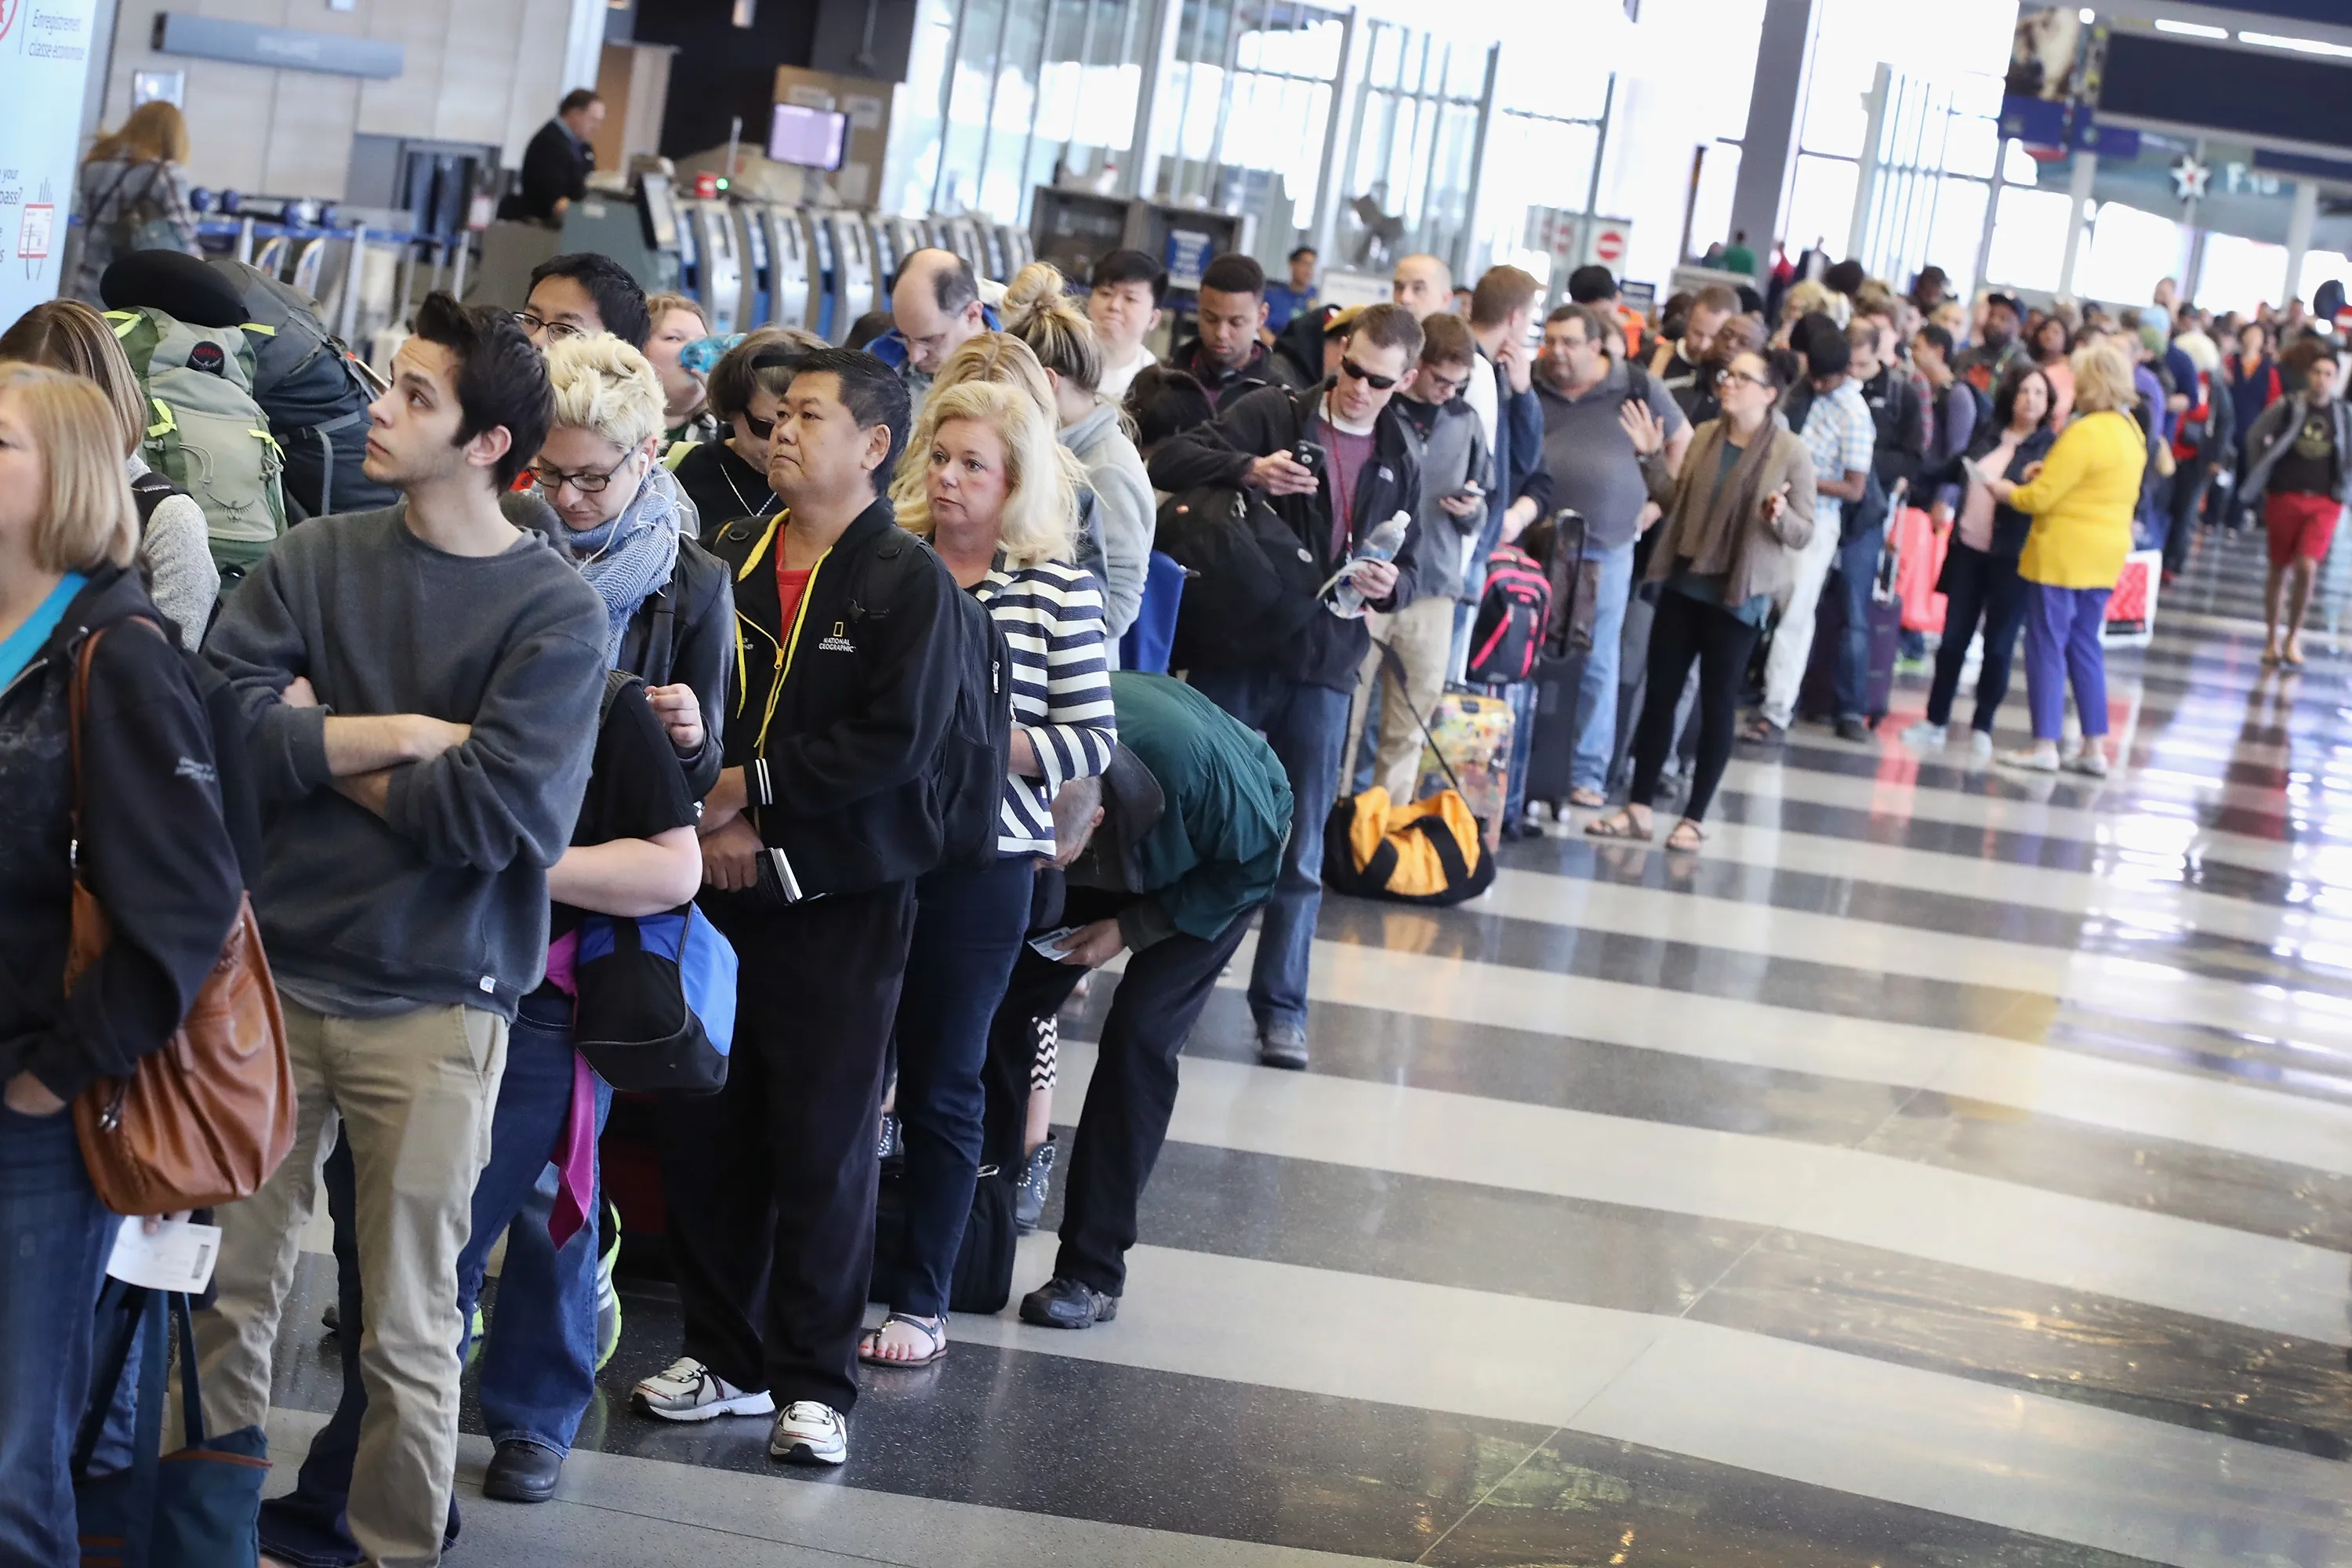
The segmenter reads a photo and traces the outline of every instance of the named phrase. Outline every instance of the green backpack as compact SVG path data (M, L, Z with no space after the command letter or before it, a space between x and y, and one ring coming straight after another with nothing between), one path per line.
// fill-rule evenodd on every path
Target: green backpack
M198 328L152 308L108 312L107 317L147 395L151 415L142 451L150 468L189 492L205 515L211 553L226 582L234 582L265 554L287 528L281 482L284 457L253 394L254 355L239 330Z

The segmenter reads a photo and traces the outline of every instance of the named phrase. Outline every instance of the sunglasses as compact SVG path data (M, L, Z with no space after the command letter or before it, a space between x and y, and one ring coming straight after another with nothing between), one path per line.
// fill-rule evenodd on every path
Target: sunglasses
M1399 384L1399 377L1371 374L1350 359L1342 359L1341 369L1349 378L1364 382L1371 388L1378 391L1391 390Z
M740 415L751 435L759 440L765 441L771 439L777 422L776 418L761 419L746 413Z

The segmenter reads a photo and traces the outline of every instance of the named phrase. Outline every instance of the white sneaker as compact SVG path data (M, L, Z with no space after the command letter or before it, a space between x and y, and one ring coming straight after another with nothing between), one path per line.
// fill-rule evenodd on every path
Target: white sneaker
M641 1381L632 1393L636 1407L653 1416L677 1422L699 1422L729 1415L766 1415L774 1410L772 1396L767 1391L748 1392L730 1385L693 1357L682 1356L663 1373Z
M774 1426L769 1446L771 1457L799 1464L841 1465L847 1458L845 1418L831 1407L816 1402L797 1401L788 1405Z
M1900 738L1906 745L1922 750L1941 750L1947 743L1948 734L1948 726L1937 724L1923 720L1902 731Z
M2055 774L2060 769L2061 763L2057 752L2034 746L2022 748L2001 753L1999 760L2002 764L2024 770Z
M2068 761L2066 766L2072 772L2096 779L2108 777L2109 764L2104 751L2093 743L2086 743L2078 753Z
M1993 738L1989 732L1972 728L1969 732L1970 755L1976 759L1990 758L1993 751Z

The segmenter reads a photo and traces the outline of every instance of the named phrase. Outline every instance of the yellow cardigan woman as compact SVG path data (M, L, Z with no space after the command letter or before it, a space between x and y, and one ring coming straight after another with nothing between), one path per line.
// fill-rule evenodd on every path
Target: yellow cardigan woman
M2025 655L2034 745L2002 756L2006 763L2041 772L2057 772L2067 679L2070 675L2084 736L2083 748L2068 765L2093 777L2106 775L2107 709L2100 635L2107 602L2133 542L2132 523L2147 456L2147 437L2130 411L2135 399L2132 364L2121 343L2102 338L2075 350L2070 362L2075 384L2075 416L2023 484L1988 475L1984 481L1995 499L2034 519L2019 565L2028 594Z

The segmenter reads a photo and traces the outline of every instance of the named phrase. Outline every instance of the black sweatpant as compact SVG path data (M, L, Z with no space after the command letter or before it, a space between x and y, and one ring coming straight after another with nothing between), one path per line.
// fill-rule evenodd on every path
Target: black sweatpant
M1703 820L1731 754L1740 686L1760 630L1727 610L1670 589L1661 589L1652 626L1645 701L1634 744L1634 767L1629 801L1646 807L1653 803L1665 756L1674 742L1675 711L1692 663L1699 665L1699 736L1690 790L1682 816L1695 821Z
M662 1152L669 1250L685 1320L685 1351L737 1388L771 1391L778 1405L808 1399L847 1413L859 1392L856 1354L870 1284L878 1168L877 1133L887 1053L914 927L914 883L903 882L751 916L713 916L739 955L739 1003L728 1084L719 1096L665 1105Z
M1116 1297L1124 1289L1124 1255L1137 1240L1139 1201L1164 1142L1179 1085L1177 1058L1220 976L1250 927L1252 911L1244 912L1213 941L1177 933L1129 958L1108 1011L1065 1180L1065 1206L1055 1272ZM1082 972L1045 959L1024 944L992 1034L993 1069L1000 1080L1010 1078L1019 1051L1034 1049L1030 1021L1056 1012ZM1130 895L1075 887L1068 889L1062 921L1076 926L1111 917L1133 900Z

